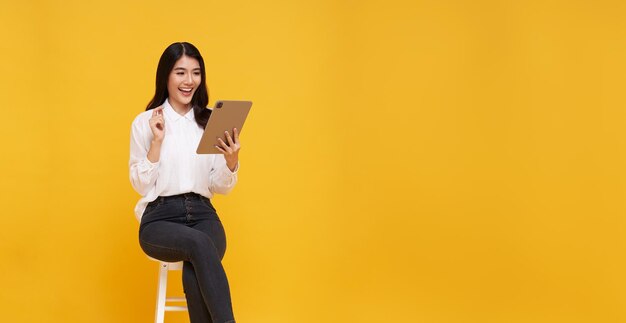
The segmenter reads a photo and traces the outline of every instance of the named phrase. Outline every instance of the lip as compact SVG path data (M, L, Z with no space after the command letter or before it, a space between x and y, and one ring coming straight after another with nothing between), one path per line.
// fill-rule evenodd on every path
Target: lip
M178 89L181 94L186 97L188 97L192 95L194 91L193 92L193 88L189 91L184 91L179 88L180 89Z

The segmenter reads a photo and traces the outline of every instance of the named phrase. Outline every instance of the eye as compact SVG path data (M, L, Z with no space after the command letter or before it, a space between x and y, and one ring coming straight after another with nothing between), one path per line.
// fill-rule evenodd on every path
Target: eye
M193 73L197 76L202 75L200 74L202 73L198 72Z
M180 75L184 75L184 73L182 72L178 72L175 74Z

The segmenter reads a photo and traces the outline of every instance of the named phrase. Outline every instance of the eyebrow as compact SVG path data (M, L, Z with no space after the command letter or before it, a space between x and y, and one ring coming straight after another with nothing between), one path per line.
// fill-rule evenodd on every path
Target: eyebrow
M186 69L182 67L177 67L173 69L176 70L181 70L185 71ZM202 69L198 67L199 68L194 68L193 71L200 70Z

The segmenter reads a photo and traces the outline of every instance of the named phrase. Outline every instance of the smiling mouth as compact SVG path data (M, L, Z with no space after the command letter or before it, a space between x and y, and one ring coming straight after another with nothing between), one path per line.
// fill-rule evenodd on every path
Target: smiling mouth
M187 96L191 95L191 94L193 90L193 88L179 88L178 87L179 91L181 91L183 95Z

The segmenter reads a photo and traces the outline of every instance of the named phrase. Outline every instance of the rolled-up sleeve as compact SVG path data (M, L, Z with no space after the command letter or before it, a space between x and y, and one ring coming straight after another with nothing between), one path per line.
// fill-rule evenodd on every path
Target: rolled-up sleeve
M151 133L147 133L150 129L141 123L141 118L137 117L133 122L131 129L130 152L129 171L130 169L130 180L133 187L140 195L145 196L154 185L157 179L158 175L159 162L153 163L147 159L147 155L149 148L150 137Z
M234 172L229 169L226 163L225 159L223 155L219 154L215 158L214 168L211 171L209 175L210 177L209 188L211 192L221 194L228 194L234 187L237 182L238 176L237 174L239 169L239 163L238 161Z

